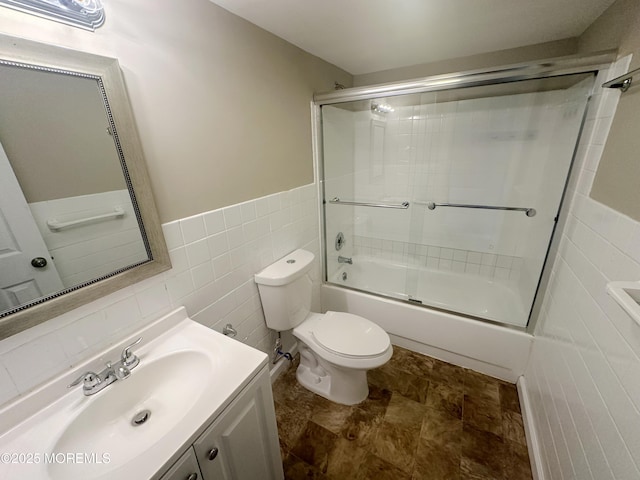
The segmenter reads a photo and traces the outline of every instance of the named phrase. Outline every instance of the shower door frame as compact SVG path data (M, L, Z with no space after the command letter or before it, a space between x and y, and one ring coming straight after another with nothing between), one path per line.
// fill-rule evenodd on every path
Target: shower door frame
M322 267L323 283L327 283L327 260L326 217L324 183L323 140L321 106L360 100L373 99L386 96L442 91L556 77L575 74L592 73L596 76L600 70L607 69L616 60L617 54L613 49L588 55L577 55L541 60L531 63L524 63L431 76L419 79L368 86L348 88L329 92L316 93L311 103L312 131L312 144L315 178L319 203L319 230L321 237ZM543 301L543 295L538 294L547 288L553 262L549 261L557 251L561 236L555 233L562 230L567 220L568 209L564 207L569 185L575 182L576 173L574 167L577 151L582 139L583 130L592 95L599 86L594 80L594 85L588 98L571 159L569 169L559 204L555 223L552 229L549 243L526 326L518 326L499 322L476 316L430 306L425 304L424 307L528 333L533 333ZM416 306L411 301L340 285L340 287L394 300Z

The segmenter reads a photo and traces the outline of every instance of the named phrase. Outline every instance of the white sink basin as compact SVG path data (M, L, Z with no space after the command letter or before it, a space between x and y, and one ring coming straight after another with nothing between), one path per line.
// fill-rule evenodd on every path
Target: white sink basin
M31 455L32 462L0 463L0 478L26 478L37 480L149 479L157 477L159 468L178 457L184 447L190 444L267 362L266 355L190 320L182 307L137 333L145 339L135 352L141 361L126 380L118 380L92 396L83 396L81 386L67 392L66 384L86 370L98 370L105 361L118 359L125 342L93 358L74 371L52 382L33 394L0 412L0 421L23 414L28 406L37 405L38 398L47 398L59 391L55 401L38 405L29 418L0 434L0 452ZM132 419L145 410L151 413L142 424L133 426Z
M92 464L54 463L47 465L52 479L68 480L72 478L92 479L129 462L155 445L156 441L166 435L184 418L205 389L207 380L212 378L213 368L207 356L197 351L184 351L170 354L134 369L130 377L123 381L118 381L96 394L94 399L72 421L54 446L53 452L109 452L110 462L99 470ZM148 420L136 426L132 423L133 416L145 411L149 412Z

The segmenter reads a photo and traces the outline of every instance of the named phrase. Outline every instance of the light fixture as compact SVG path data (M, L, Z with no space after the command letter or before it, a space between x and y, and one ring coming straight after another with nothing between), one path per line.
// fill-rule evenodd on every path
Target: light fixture
M383 104L375 103L375 102L371 104L371 111L375 113L387 114L393 112L394 108L387 104Z
M63 23L72 26L92 31L103 25L105 19L103 6L101 0L0 0L0 5L5 7Z

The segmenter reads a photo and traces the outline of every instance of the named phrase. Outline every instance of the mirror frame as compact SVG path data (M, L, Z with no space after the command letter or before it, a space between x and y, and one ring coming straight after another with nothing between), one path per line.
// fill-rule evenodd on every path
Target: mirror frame
M103 89L102 93L108 100L107 108L117 147L120 146L120 160L124 160L129 179L125 176L129 189L133 188L134 196L133 202L144 226L142 234L146 239L151 260L129 266L86 283L71 287L16 308L14 312L0 319L0 340L6 338L126 287L171 268L169 256L155 204L140 141L127 94L123 77L117 59L105 57L0 34L0 61L32 65L63 74L66 72L100 78Z

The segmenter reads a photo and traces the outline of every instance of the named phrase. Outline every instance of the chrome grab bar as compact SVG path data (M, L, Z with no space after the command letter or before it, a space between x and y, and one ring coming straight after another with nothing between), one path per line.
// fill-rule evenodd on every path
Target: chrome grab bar
M495 210L518 211L524 211L527 217L531 217L535 216L537 212L534 208L518 207L491 206L485 205L461 204L441 203L429 202L425 204L429 210L433 210L437 207L456 207L463 208L484 209Z
M335 197L329 201L329 203L338 204L358 206L362 206L382 208L401 209L408 209L410 204L406 201L400 204L379 204L375 203L359 202L343 201L338 198L339 197Z

